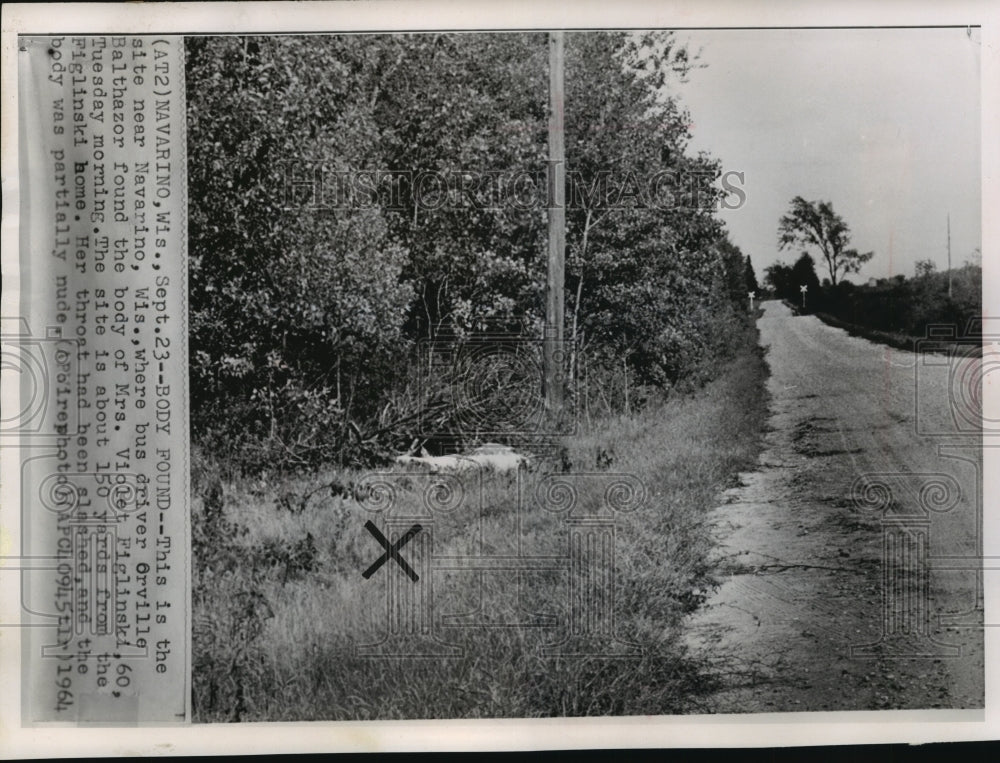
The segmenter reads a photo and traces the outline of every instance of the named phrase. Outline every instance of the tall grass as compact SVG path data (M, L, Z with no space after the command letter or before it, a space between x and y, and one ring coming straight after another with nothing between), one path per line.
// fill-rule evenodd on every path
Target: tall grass
M434 573L435 613L457 613L485 606L481 618L494 625L516 621L534 623L536 627L434 627L444 641L461 649L461 656L433 658L358 656L357 645L377 642L386 627L384 588L388 575L403 575L392 559L367 581L360 574L383 550L363 527L368 518L363 472L340 469L271 483L233 480L202 462L195 476L194 710L197 721L511 717L682 713L700 710L700 698L714 687L705 666L687 654L679 638L681 619L702 603L715 585L705 561L710 543L704 518L721 491L755 463L766 409L763 355L748 340L746 349L720 371L716 379L696 392L648 404L641 413L602 420L563 442L562 458L522 474L528 495L549 471L632 475L645 485L647 500L642 509L618 516L614 584L618 636L639 646L639 657L544 657L541 647L559 640L570 604L567 572L487 573L480 591L478 575L467 572ZM519 531L511 476L487 474L462 478L468 496L481 487L482 552L509 553L520 543L524 554L557 556L566 552L566 527L561 516L545 511L524 511ZM434 555L472 554L476 545L473 516L459 509L434 528ZM421 477L412 477L412 491L405 480L398 501L416 501ZM545 625L534 613L553 615L556 625ZM580 501L600 501L596 493L579 495Z

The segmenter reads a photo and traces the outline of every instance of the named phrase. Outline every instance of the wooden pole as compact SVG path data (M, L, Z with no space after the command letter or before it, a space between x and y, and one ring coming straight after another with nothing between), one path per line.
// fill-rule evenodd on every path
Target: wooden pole
M952 262L951 255L950 232L950 213L947 214L947 242L948 264L948 297L952 298Z
M564 32L558 31L549 33L549 124L548 147L549 152L548 193L548 263L546 293L546 317L544 349L545 404L550 424L557 422L562 414L563 402L563 380L562 367L565 363L562 350L564 330L565 213L564 87Z

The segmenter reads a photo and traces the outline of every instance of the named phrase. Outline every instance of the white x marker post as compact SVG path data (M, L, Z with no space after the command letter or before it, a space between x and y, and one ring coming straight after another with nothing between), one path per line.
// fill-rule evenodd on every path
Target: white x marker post
M754 307L754 302L756 295L755 291L748 292L750 303L750 310L752 314Z
M805 309L806 303L806 299L807 285L800 286L800 290L802 294L802 308Z

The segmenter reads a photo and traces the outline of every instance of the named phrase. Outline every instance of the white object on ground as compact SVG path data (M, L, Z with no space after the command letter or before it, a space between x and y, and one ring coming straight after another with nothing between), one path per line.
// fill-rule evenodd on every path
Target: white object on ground
M529 463L529 457L516 452L509 446L499 444L489 443L474 449L469 455L428 456L425 450L422 456L400 455L395 460L397 464L432 473L445 472L457 472L480 468L488 469L502 473L516 471L521 465Z

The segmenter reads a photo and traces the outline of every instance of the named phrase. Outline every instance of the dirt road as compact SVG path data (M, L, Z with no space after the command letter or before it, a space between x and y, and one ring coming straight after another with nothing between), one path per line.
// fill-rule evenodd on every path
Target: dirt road
M714 561L721 588L689 621L688 642L697 653L712 659L721 686L709 703L718 712L983 707L982 621L975 572L981 514L979 435L969 434L966 419L978 420L975 365L950 363L948 355L923 355L899 351L851 336L810 316L796 316L780 302L767 302L759 326L770 369L771 418L757 472L741 475L742 481L708 517L719 549Z

